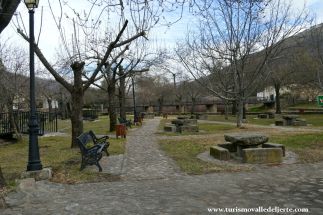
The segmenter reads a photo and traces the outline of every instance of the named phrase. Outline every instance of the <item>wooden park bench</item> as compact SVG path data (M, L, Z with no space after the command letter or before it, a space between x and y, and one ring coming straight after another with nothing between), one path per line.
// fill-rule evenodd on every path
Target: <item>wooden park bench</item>
M132 124L131 120L127 120L120 117L119 116L118 120L120 124L125 124L127 128L128 126L130 129Z
M109 142L105 140L109 139L107 137L101 138L96 138L96 137L92 131L90 131L82 134L78 137L77 138L77 143L80 149L82 157L82 161L80 169L80 171L84 169L87 165L95 165L99 168L99 172L103 171L101 166L100 166L99 162L101 159L104 151L108 156L107 148L109 147ZM94 143L93 147L88 146L89 141Z

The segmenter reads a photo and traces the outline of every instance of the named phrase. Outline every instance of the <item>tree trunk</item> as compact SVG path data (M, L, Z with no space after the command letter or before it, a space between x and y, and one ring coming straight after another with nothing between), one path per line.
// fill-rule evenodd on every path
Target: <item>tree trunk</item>
M0 189L3 188L6 184L5 179L4 179L1 167L0 165Z
M238 104L237 119L237 127L240 128L242 127L243 109L243 105L244 103L242 99L240 99L238 100Z
M195 98L190 99L192 100L191 113L192 114L194 114L195 110L195 106L196 100Z
M83 91L75 91L71 93L72 101L71 114L72 134L72 141L71 148L78 147L77 145L76 138L83 133L83 117L82 113L83 103Z
M124 119L126 119L126 113L125 104L126 100L125 95L125 87L126 89L125 82L125 78L124 73L122 67L120 67L119 73L120 77L120 81L119 96L120 112L120 117Z
M247 104L243 103L243 114L242 119L245 120L246 120L246 105Z
M158 99L159 107L159 114L162 114L163 112L163 104L164 100L163 97L162 97Z
M237 113L237 102L235 101L233 101L232 106L232 115L236 115Z
M115 82L110 81L108 88L108 94L109 98L108 102L109 106L108 109L109 113L110 125L110 132L115 131L115 129L117 121L116 110L115 93L116 89L115 88Z
M276 107L276 114L281 114L281 109L280 94L280 84L276 84L274 85L276 97L275 99Z
M228 118L229 110L229 105L228 101L225 100L224 103L224 110L225 120L226 120L230 119Z
M47 98L48 107L49 119L50 123L53 119L52 114L52 99L51 98Z
M82 77L82 73L84 66L85 62L74 62L71 66L72 69L74 74L74 85L72 91L70 92L72 101L71 113L72 135L72 139L71 148L78 147L77 145L76 138L83 133L83 118L82 111L84 99L84 95Z
M21 135L18 127L16 123L14 118L13 103L12 101L7 101L7 106L9 118L10 127L14 132L15 135L18 140L21 140L22 136Z

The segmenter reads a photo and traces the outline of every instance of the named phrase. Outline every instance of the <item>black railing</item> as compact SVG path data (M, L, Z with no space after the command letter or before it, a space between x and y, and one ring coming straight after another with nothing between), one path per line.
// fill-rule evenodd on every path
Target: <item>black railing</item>
M57 132L58 128L57 127L57 114L55 113L41 112L37 112L37 116L39 127L39 135L44 135L45 132ZM28 125L29 119L29 112L19 111L15 111L13 114L14 122L16 126L19 133L28 134L28 129L29 129ZM9 113L0 113L0 135L5 135L9 134L14 133L14 128L12 128L9 117Z
M83 119L86 120L94 120L98 118L99 112L98 110L92 109L83 109L82 111L83 115Z

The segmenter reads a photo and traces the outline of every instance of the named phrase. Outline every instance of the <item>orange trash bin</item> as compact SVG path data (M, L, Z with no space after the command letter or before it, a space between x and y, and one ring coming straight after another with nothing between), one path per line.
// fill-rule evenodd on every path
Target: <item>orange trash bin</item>
M116 138L120 137L118 136L126 138L126 125L124 124L117 124L116 127Z

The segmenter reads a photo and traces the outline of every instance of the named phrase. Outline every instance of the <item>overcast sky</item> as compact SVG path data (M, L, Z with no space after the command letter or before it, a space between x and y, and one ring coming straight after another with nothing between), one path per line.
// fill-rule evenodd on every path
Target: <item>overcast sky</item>
M40 4L38 9L36 9L35 14L36 23L35 26L35 35L37 36L39 32L39 19L40 21L41 8L43 8L43 23L39 45L43 52L47 58L51 59L55 56L58 46L59 38L58 33L56 28L46 0L40 0ZM149 37L159 41L159 44L165 45L169 48L173 47L177 41L184 38L188 28L192 27L191 15L188 15L188 13L184 13L184 15L182 19L168 28L166 27L158 27L154 29ZM323 21L323 0L292 0L292 3L295 10L302 8L305 2L309 9L312 14L317 14L317 19L319 23ZM10 24L1 35L1 39L8 38L12 38L9 40L27 48L28 44L21 38L17 35L16 30L13 24ZM18 9L18 11L21 15L25 21L25 26L28 30L28 11L23 3L21 3ZM81 2L86 2L87 1L75 0L69 0L73 3L77 3L77 7L81 8L89 6ZM55 12L60 12L55 9Z

